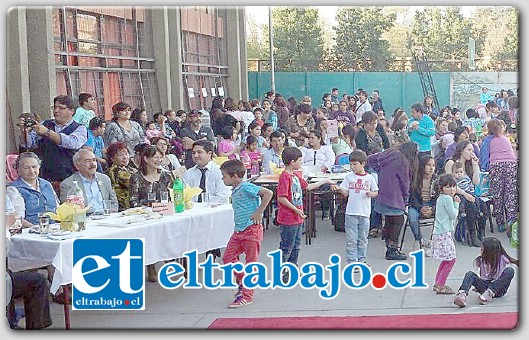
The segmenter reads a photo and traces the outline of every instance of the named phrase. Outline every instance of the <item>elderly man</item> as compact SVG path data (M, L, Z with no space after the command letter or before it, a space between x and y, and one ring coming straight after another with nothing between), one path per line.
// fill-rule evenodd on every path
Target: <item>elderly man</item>
M187 169L192 168L195 164L192 154L193 142L200 140L206 140L212 142L214 141L214 135L213 131L211 127L203 126L201 121L201 117L202 113L197 110L191 110L188 118L190 123L189 127L183 128L181 131L182 143L185 150L185 165Z
M95 155L92 151L85 149L79 149L72 158L75 166L78 171L61 182L60 187L60 198L61 202L65 202L69 191L73 186L73 182L76 181L78 185L83 192L84 200L86 206L90 205L89 213L97 211L104 211L103 201L110 200L113 205L118 206L117 197L112 187L110 179L107 175L97 172L97 163Z
M75 152L81 148L87 141L87 128L83 125L76 122L72 119L75 107L74 101L70 97L61 95L54 98L53 114L55 119L51 120L46 120L41 123L33 122L26 147L31 148L36 146L36 151L42 162L40 173L41 177L51 182L57 191L59 182L73 174L75 170L72 158ZM21 144L26 143L21 137ZM19 124L22 128L24 124Z
M281 156L282 152L284 148L284 141L282 133L279 131L273 131L270 136L270 142L271 148L267 149L263 154L263 170L267 173L270 169L270 162L274 163L279 167L284 167Z

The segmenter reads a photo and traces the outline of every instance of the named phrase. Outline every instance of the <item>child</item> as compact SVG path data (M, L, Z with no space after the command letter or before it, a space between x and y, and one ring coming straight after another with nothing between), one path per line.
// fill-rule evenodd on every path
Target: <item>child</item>
M163 136L163 132L162 131L157 129L156 124L156 122L152 121L151 121L146 124L146 129L145 134L146 136L149 140L155 137L161 137Z
M241 160L243 160L243 162L249 163L250 167L260 163L262 161L262 157L260 152L258 150L258 144L257 139L253 136L248 136L246 140L246 148L242 151L241 152Z
M253 111L255 118L253 122L255 122L260 126L262 127L264 123L265 123L263 119L262 108L260 107L255 107Z
M85 147L91 149L96 157L97 165L97 172L103 173L106 168L107 164L106 155L106 149L104 145L103 137L102 137L105 131L105 127L106 123L102 118L98 117L94 117L89 121L88 130L88 138Z
M283 151L281 157L286 168L279 177L276 195L278 204L277 221L280 226L281 234L280 248L283 254L283 262L290 262L297 265L303 225L306 216L303 210L303 206L302 189L311 190L319 187L324 184L335 184L329 179L322 180L318 182L309 184L302 177L299 171L302 164L302 152L298 148L292 147L286 147ZM285 269L282 275L282 280L285 284L289 279L289 271Z
M273 193L268 189L257 186L252 183L243 180L246 175L246 170L243 163L238 160L228 160L222 164L220 168L224 185L232 187L232 194L231 199L234 212L234 232L230 238L226 247L223 258L223 264L240 262L238 256L244 253L246 264L258 261L263 234L262 216L272 197ZM254 290L246 288L242 283L244 273L238 272L234 275L239 286L233 302L227 308L239 308L253 303Z
M231 126L222 127L220 135L222 138L218 143L218 155L221 156L227 157L230 159L239 159L239 150L234 143L238 136L235 128Z
M457 186L462 190L472 195L474 194L474 185L471 180L469 176L465 174L464 168L464 164L459 161L455 161L452 170L452 175L456 181ZM462 218L466 216L466 201L462 200L459 211Z
M465 307L468 293L472 285L480 293L479 300L480 304L484 305L492 301L493 297L500 297L506 294L514 275L514 270L511 266L511 264L519 265L519 261L508 255L502 246L501 242L496 237L488 237L483 240L481 248L481 255L474 260L474 266L479 268L479 277L473 270L466 273L458 292L454 299L454 304L460 307Z
M446 285L446 281L456 261L456 253L455 244L453 238L453 233L460 201L459 197L455 196L456 190L456 183L453 177L449 174L444 174L440 176L438 183L439 196L436 202L436 209L432 240L432 254L434 259L442 261L438 268L433 289L438 294L454 294L453 290Z
M332 186L330 190L337 191L347 198L348 196L345 217L346 246L345 248L347 263L358 262L366 262L368 239L368 235L370 223L371 205L371 198L378 196L378 186L374 177L370 174L366 172L364 168L366 164L367 155L363 150L354 149L349 156L350 166L353 172L348 174L339 186Z
M268 141L261 135L262 130L260 126L256 122L252 122L248 127L248 134L255 137L257 139L258 143L258 148L259 152L263 153L264 151L270 147L270 145Z

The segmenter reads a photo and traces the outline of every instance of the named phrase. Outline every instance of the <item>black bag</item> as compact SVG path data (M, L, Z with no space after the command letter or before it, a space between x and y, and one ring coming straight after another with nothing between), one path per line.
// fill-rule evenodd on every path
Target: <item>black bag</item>
M339 201L335 214L334 223L334 227L335 231L344 232L345 232L345 214L347 203L347 199L343 199Z

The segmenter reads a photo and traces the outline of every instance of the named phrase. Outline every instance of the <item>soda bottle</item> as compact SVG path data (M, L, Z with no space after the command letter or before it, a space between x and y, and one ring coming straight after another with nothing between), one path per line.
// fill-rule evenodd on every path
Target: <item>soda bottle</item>
M76 231L80 229L79 226L81 226L84 230L84 226L86 217L86 213L80 211L84 206L84 197L83 192L78 185L77 181L73 181L73 185L68 192L66 202L79 206L75 210L74 215L72 218L73 226L73 230Z
M184 197L184 184L181 178L177 177L174 182L173 184L174 200L173 205L174 203L174 209L176 213L180 213L184 211L185 210Z

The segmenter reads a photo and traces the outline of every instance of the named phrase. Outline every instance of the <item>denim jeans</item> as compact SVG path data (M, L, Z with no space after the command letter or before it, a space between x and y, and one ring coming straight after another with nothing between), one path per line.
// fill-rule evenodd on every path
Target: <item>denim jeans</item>
M283 253L283 262L289 262L297 265L301 240L302 231L303 223L298 225L292 225L288 226L282 225L280 227L281 232L280 233L281 236L280 247Z
M419 210L413 206L409 206L408 209L408 219L410 224L410 228L413 234L416 241L420 241L422 238L422 234L420 229L419 220L421 216L420 212L420 208ZM422 206L426 206L430 207L433 205L429 204L425 204Z
M473 285L480 294L481 294L486 290L490 288L494 293L495 297L500 297L504 295L507 291L514 276L514 269L508 266L501 274L497 280L484 280L479 277L475 272L470 271L466 273L462 283L459 290L463 290L468 293L468 292Z
M370 223L369 217L353 215L347 215L346 213L345 218L346 246L345 248L347 263L358 262L365 262L367 254L368 236Z

